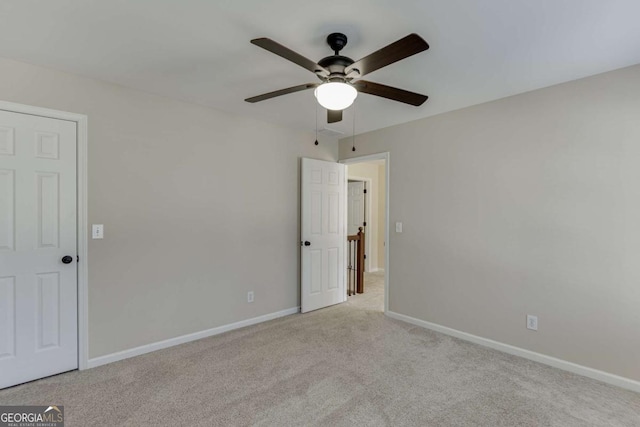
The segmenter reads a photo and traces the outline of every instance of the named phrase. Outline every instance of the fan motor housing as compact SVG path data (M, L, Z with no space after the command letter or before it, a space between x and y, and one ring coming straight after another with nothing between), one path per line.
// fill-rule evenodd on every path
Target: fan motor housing
M343 82L347 81L344 69L355 62L350 58L345 56L339 55L339 51L345 47L347 43L347 36L341 33L332 33L327 36L327 42L331 48L335 53L334 55L323 58L317 63L329 71L330 75L324 78L319 76L320 80L333 82L334 81Z
M338 55L334 55L332 56L326 57L319 61L318 64L330 71L329 81L333 78L341 78L344 80L345 76L344 69L355 62L352 59L344 56Z

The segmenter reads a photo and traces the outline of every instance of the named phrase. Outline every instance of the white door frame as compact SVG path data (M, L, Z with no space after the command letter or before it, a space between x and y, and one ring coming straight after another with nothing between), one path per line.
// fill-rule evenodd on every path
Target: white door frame
M351 176L347 173L348 177L348 181L357 181L366 183L366 188L367 192L365 196L365 220L368 224L369 230L373 230L373 227L369 227L371 224L371 197L373 193L371 192L372 186L372 179L356 176ZM371 269L371 239L367 239L365 234L365 239L366 245L365 254L368 255L365 261L365 271L370 273ZM348 203L347 205L347 215L348 213ZM377 260L376 262L376 269L377 267ZM378 238L381 236L377 236Z
M389 289L391 285L389 278L390 265L389 264L389 253L390 249L389 240L389 226L390 220L389 216L390 204L389 205L390 197L390 152L383 152L374 154L357 157L341 160L339 162L347 165L357 163L368 162L378 160L384 160L385 164L385 208L384 249L385 253L384 257L385 261L385 278L384 301L384 311L386 314L389 310Z
M20 104L0 100L0 110L75 122L77 130L77 249L80 260L77 264L78 318L78 366L81 371L88 368L88 246L87 233L88 215L87 170L88 138L87 127L89 118L85 115Z

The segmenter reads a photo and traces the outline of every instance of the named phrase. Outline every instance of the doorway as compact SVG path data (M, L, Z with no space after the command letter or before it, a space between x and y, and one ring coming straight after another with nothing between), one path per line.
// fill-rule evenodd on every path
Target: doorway
M388 312L389 271L388 266L388 213L389 153L381 153L340 161L347 165L348 190L351 195L347 200L347 221L350 235L361 218L365 235L365 252L366 258L364 264L365 275L364 282L364 294L356 294L355 299L362 295L367 295L367 282L375 293L379 293L382 299L380 308Z
M372 225L370 220L372 216L371 209L372 205L371 201L372 193L372 179L352 174L348 174L347 193L347 202L346 206L347 212L347 235L356 235L361 228L365 235L369 235L369 229ZM371 244L371 239L365 241L365 260L364 262L365 272L372 272L372 263L377 266L377 261L373 260Z

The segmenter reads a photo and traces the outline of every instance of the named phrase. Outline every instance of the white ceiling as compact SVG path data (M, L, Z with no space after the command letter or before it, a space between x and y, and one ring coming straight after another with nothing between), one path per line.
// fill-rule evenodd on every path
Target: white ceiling
M350 38L342 54L356 60L410 33L416 32L429 42L432 49L367 75L366 79L430 95L430 99L421 107L414 107L361 93L356 102L356 134L639 63L640 59L640 0L327 0L321 1L277 0L0 0L0 56L84 75L300 129L314 130L316 104L310 90L251 105L242 99L270 91L317 80L313 74L248 42L255 37L268 37L316 61L332 53L325 43L326 35L337 30ZM346 111L344 122L328 126L348 135L352 134L354 107ZM320 107L320 128L327 126Z

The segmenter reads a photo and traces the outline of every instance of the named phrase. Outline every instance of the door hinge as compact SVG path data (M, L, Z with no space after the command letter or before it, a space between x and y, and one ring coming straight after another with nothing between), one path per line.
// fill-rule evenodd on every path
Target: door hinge
M367 193L367 189L365 187L364 192L365 195Z
M367 221L363 222L363 226L365 226L366 228L367 224L366 222Z
M367 255L365 253L364 255L364 259L367 259Z

